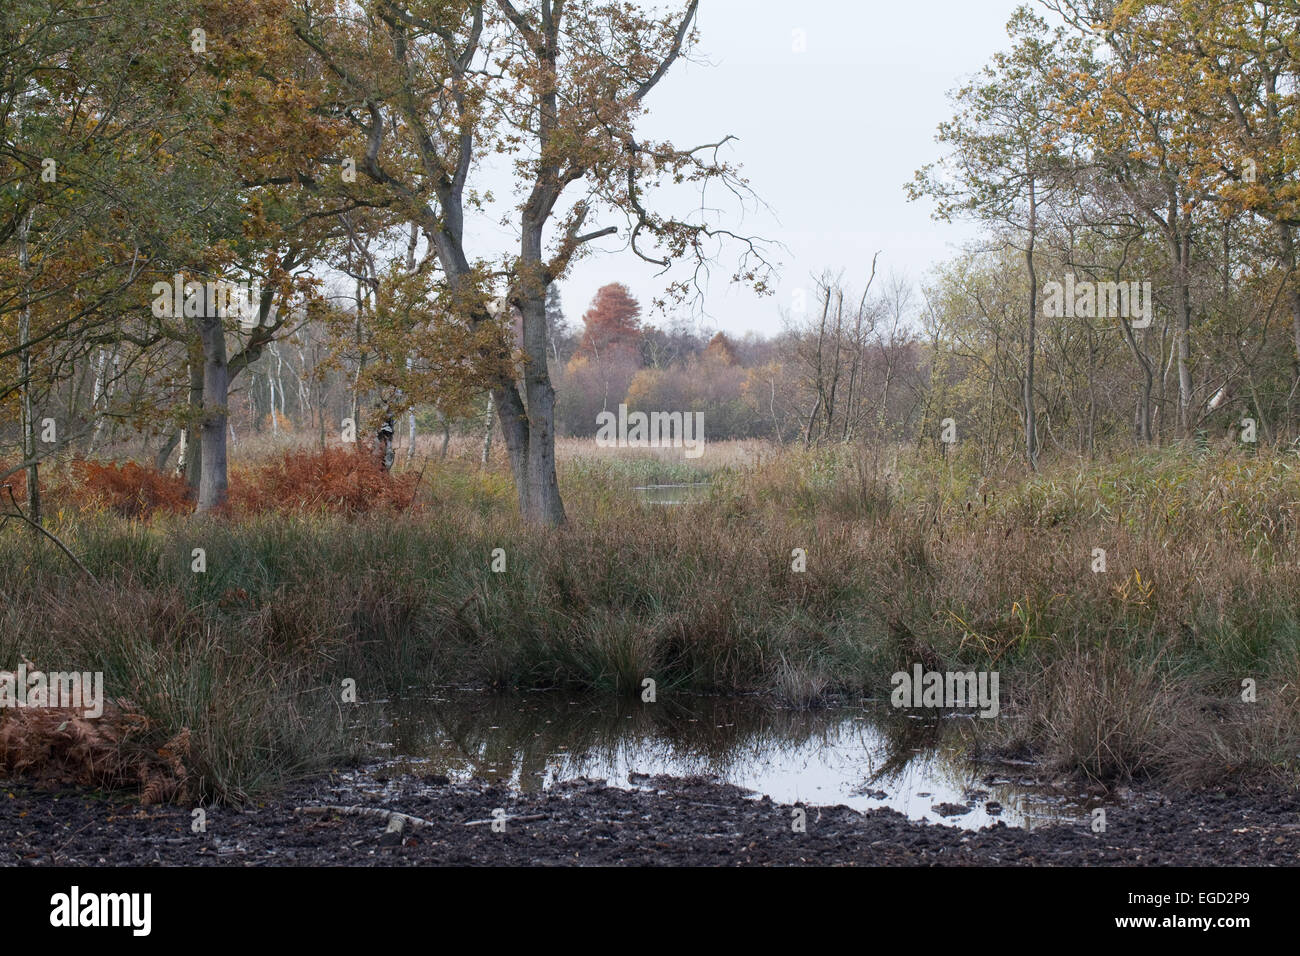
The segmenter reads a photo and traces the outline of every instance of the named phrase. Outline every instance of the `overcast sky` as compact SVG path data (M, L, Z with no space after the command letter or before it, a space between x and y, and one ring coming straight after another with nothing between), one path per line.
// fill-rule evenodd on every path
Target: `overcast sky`
M704 304L704 323L733 334L751 330L770 335L780 330L779 308L789 308L796 289L810 287L809 275L831 267L860 288L879 249L881 274L893 268L918 281L932 265L950 256L975 231L932 221L928 202L908 203L903 187L917 168L936 158L935 129L952 112L945 94L1009 43L1004 27L1019 0L701 0L697 54L709 62L679 64L651 95L641 133L686 146L712 142L729 133L737 137L729 158L742 164L752 187L772 209L729 224L742 232L766 235L785 244L776 295L764 298L728 285L729 269L717 269ZM561 286L565 315L576 324L600 285L621 280L645 304L662 293L666 281L628 252L615 251L583 260ZM795 52L796 31L802 31L807 50ZM604 246L618 251L616 239Z

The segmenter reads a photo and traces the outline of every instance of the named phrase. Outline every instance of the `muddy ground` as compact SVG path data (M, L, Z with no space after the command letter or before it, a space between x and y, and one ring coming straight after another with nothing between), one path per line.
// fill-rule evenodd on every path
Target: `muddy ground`
M598 781L574 780L540 793L521 794L488 782L451 783L442 778L397 777L385 780L382 795L358 792L350 776L339 774L298 786L275 801L242 809L208 808L205 833L192 833L192 810L179 807L141 807L124 797L83 790L48 791L16 784L0 785L0 863L12 865L698 865L1294 865L1300 862L1300 795L1264 791L1207 792L1177 797L1141 793L1108 810L1105 833L1093 833L1087 823L1021 830L998 823L979 832L915 822L888 808L859 813L846 807L806 807L806 832L794 832L793 809L702 778L649 778L637 789L612 788ZM387 833L382 815L295 812L324 805L364 806L416 816L398 833ZM491 825L496 809L504 810L504 831Z

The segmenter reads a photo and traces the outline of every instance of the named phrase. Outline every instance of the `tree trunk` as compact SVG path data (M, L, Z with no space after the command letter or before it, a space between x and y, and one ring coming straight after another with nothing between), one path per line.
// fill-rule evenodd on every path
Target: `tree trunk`
M1138 361L1143 374L1137 407L1137 419L1136 426L1138 440L1145 445L1149 445L1153 443L1152 420L1152 395L1154 383L1153 369L1149 361L1143 356L1138 353L1135 341L1131 341L1130 344ZM1129 340L1133 339L1131 329L1128 333Z
M267 374L267 378L269 390L269 403L273 437L278 436L278 424L276 408L276 378L272 376L268 367Z
M1287 268L1288 284L1286 298L1292 318L1292 329L1294 353L1293 360L1293 375L1296 381L1300 381L1300 289L1295 272L1297 266L1293 228L1285 223L1278 223L1277 228L1281 244L1283 265Z
M1029 185L1029 236L1025 255L1029 286L1028 299L1029 311L1028 316L1026 370L1023 387L1025 445L1028 463L1036 471L1038 452L1036 429L1036 417L1034 389L1035 383L1036 321L1038 286L1034 258L1037 224L1037 206L1035 184L1031 178Z
M810 414L806 426L803 445L806 451L812 444L814 425L821 407L821 399L819 395Z
M20 368L21 392L21 422L23 457L28 464L26 470L28 520L38 527L42 520L39 484L39 467L37 463L35 414L32 396L30 338L30 290L27 278L28 262L28 235L32 215L29 211L22 219L18 232L18 246L20 270L23 276L23 302L19 317Z
M364 307L363 288L359 279L356 284L356 313L355 334L358 353L358 364L354 377L351 415L354 427L358 431L361 427L361 407L360 380L366 366L367 354L362 348L363 335L362 322L362 316Z
M496 386L492 391L492 399L496 417L499 422L506 445L521 514L527 518L528 513L527 462L529 437L526 411L514 381ZM491 428L485 438L485 465L491 433Z
M223 321L211 303L207 301L205 292L203 314L196 319L203 351L203 401L200 428L201 463L196 513L203 513L222 507L226 502L228 490L227 455L228 389L228 370Z
M202 346L196 343L197 348L191 348L191 359L188 367L190 380L189 399L189 423L183 431L181 442L181 460L190 496L197 500L200 481L202 454L202 446L200 441L195 441L195 426L202 416L204 386L202 356Z
M1170 238L1171 254L1174 263L1175 281L1175 301L1177 312L1177 333L1176 352L1179 395L1178 430L1180 437L1188 437L1192 426L1191 417L1192 386L1190 370L1190 344L1191 302L1189 262L1190 252L1190 236L1174 230Z
M495 413L495 408L494 404L495 398L494 394L489 394L486 405L483 439L480 464L482 468L487 468L490 458L491 443L494 429Z
M179 429L172 433L170 437L157 453L155 460L155 469L160 472L164 470L169 459L172 453L180 443L183 431Z
M444 413L439 409L435 409L435 411L441 426L443 435L440 453L440 460L445 461L448 452L451 435L450 424L448 419ZM489 402L489 414L492 407Z
M106 390L106 354L103 348L97 350L94 366L91 408L91 414L96 419L87 448L87 457L93 457L102 427L103 421L99 416L102 398Z
M521 515L530 523L554 527L563 524L566 517L559 492L555 464L555 394L549 378L546 315L545 311L546 283L540 279L544 272L542 237L545 212L534 212L534 203L539 201L541 211L549 207L535 192L524 215L521 245L519 284L509 298L520 311L522 328L522 349L525 357L524 384L527 407L514 380L502 381L493 393L515 480Z
M549 380L544 289L535 294L521 296L520 306L523 317L524 350L528 359L525 370L528 436L526 473L528 506L524 513L529 521L554 526L565 523L565 513L559 492L555 461L555 392Z

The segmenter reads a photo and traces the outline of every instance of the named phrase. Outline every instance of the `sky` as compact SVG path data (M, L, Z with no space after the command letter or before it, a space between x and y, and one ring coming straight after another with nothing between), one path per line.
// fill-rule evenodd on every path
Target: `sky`
M683 147L714 142L729 133L737 138L726 157L741 164L751 187L769 208L734 209L728 227L783 243L773 254L781 265L774 295L763 297L729 283L735 256L723 259L695 316L698 326L738 335L751 330L768 336L781 331L781 309L789 311L801 293L811 303L812 276L829 269L860 290L869 274L873 254L880 251L878 283L892 271L917 281L976 234L972 225L934 222L929 202L909 203L904 188L919 167L939 157L935 128L952 114L946 94L1009 44L1004 26L1021 0L702 0L698 21L701 36L693 55L708 62L678 63L651 94L639 132ZM602 252L579 263L560 286L565 315L576 325L600 285L622 281L647 308L646 321L661 325L666 319L649 313L649 302L662 294L667 282L614 239L601 242Z

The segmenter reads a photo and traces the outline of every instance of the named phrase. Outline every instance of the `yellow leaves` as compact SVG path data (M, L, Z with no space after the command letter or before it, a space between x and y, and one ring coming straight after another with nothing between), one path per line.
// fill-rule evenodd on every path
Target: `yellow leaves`
M998 643L995 638L979 633L975 628L954 612L949 609L948 614L950 618L960 626L963 632L963 636L959 645L959 650L964 650L969 643L978 647L981 652L996 660L993 653L997 650L999 657Z
M1145 609L1150 608L1150 600L1154 594L1155 586L1153 581L1143 581L1139 570L1135 569L1131 578L1127 579L1113 588L1124 605Z

